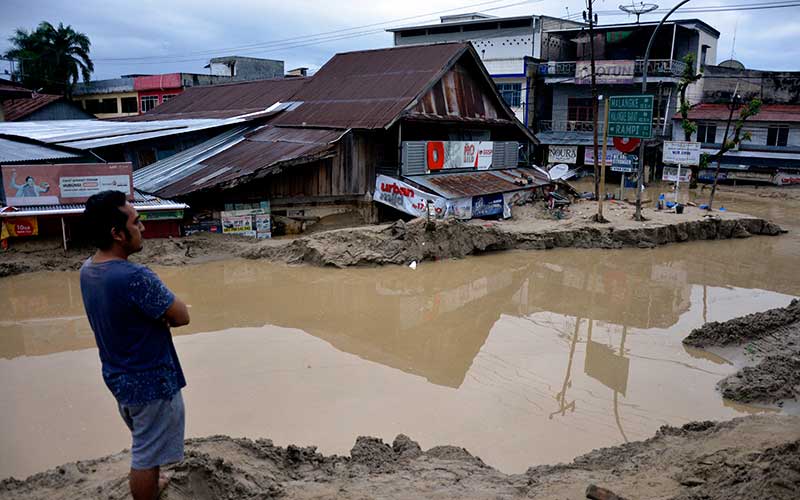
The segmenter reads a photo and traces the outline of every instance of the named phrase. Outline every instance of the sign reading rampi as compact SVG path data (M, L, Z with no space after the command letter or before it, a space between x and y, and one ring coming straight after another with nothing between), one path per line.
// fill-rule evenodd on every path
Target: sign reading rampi
M608 101L609 109L608 136L613 137L644 138L650 138L652 134L653 95L632 95L628 96L611 96Z

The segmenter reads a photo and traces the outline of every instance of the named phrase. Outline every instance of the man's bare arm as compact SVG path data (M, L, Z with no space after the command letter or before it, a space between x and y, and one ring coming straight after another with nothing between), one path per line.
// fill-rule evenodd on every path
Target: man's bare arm
M187 305L176 296L173 302L165 313L163 317L169 326L174 327L178 327L187 325L191 322Z

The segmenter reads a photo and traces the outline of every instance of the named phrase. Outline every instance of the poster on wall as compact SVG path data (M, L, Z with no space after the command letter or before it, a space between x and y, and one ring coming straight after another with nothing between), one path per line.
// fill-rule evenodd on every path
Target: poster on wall
M691 178L691 168L671 167L663 167L662 180L670 182L689 182Z
M376 201L417 217L428 217L427 207L429 202L433 202L435 218L443 218L447 213L447 204L444 198L424 192L412 186L397 179L382 175L377 175L373 201Z
M548 145L549 161L551 163L577 164L578 146L568 146Z
M258 204L253 204L246 208L240 205L240 209L236 210L227 210L221 212L221 219L222 233L243 236L258 238L271 238L271 221L270 223L271 211L269 201Z
M92 195L106 190L114 190L122 192L131 200L133 199L132 174L132 165L127 163L88 164L34 165L5 165L1 167L6 204L10 206L29 206L83 203Z
M489 141L428 141L426 145L426 164L428 172L452 169L469 169L486 170L491 167L493 156L493 142Z

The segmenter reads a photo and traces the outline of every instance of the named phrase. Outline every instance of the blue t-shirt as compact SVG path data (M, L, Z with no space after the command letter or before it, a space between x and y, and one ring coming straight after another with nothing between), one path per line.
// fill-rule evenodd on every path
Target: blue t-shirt
M124 260L115 260L95 264L90 257L83 265L80 271L80 284L85 309L99 349L104 381L119 403L126 405L143 405L159 399L168 399L186 384L168 326L162 317L176 297L161 281L155 273L146 267Z

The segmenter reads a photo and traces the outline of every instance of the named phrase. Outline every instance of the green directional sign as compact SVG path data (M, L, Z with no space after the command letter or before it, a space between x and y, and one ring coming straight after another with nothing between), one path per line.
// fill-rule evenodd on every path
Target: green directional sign
M642 138L650 138L652 134L653 95L632 95L628 96L611 96L608 101L609 111L608 136L613 137Z

